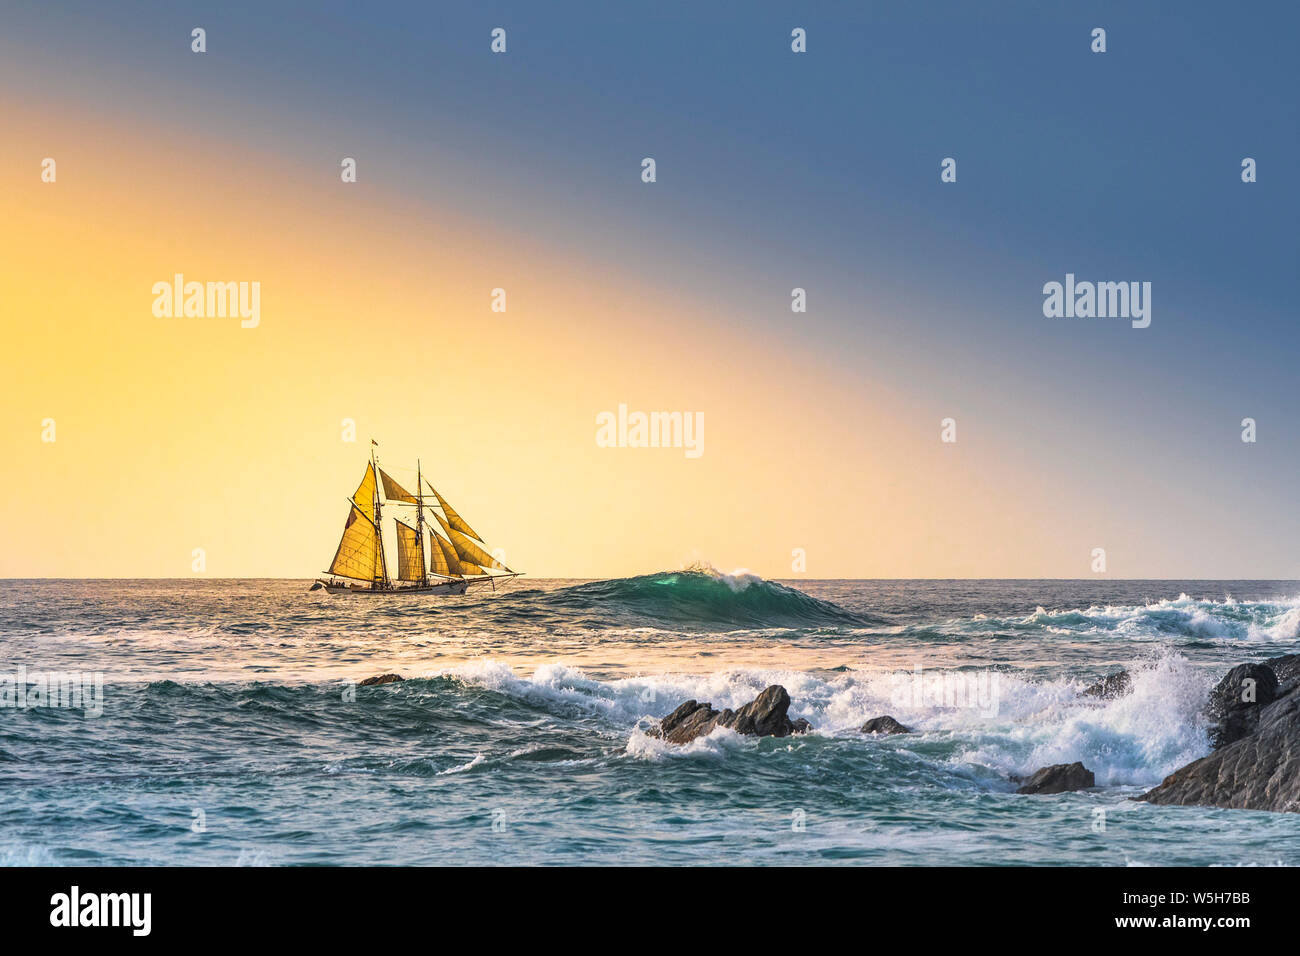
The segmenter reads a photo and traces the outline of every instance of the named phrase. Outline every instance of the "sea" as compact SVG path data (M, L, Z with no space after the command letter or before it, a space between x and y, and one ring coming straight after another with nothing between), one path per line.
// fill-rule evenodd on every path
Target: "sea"
M600 581L522 579L459 597L331 596L298 580L13 580L0 582L0 863L11 865L830 865L1271 866L1300 864L1300 814L1150 805L1131 799L1210 750L1203 710L1209 690L1232 665L1300 651L1300 581L776 580L699 568ZM788 689L791 718L806 718L815 729L804 737L752 738L724 729L679 747L646 732L688 698L736 709L773 683ZM1018 795L1016 780L1045 765L1078 761L1095 773L1095 789L1052 796ZM1132 692L1108 701L1079 692L1120 667L1132 673ZM892 737L862 734L865 721L888 713L913 731ZM362 679L389 672L403 682L358 687Z

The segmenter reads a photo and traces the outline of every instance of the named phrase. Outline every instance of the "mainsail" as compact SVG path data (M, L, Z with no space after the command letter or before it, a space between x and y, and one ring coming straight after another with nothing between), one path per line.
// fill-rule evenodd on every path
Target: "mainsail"
M379 553L376 525L357 504L352 504L339 546L330 568L331 573L360 580L373 581L382 580L382 566Z
M425 483L437 499L445 514L450 527L478 541L482 541L481 537L469 526L426 479Z
M395 518L398 546L398 579L405 581L424 581L425 574L423 548L416 530Z
M373 466L368 463L362 480L352 498L353 502L372 523L375 519L375 478Z

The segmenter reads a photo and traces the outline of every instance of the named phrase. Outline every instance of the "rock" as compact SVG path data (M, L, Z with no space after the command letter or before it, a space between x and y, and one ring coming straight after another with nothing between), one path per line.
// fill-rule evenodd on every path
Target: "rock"
M1215 750L1255 733L1262 708L1275 700L1278 689L1278 680L1273 670L1267 664L1242 664L1233 668L1211 692L1206 716L1217 723L1210 730L1211 744ZM1250 686L1247 682L1254 680L1254 685L1250 700L1242 700Z
M1016 792L1020 794L1054 794L1090 788L1095 786L1095 777L1093 772L1084 767L1080 761L1069 764L1061 764L1048 766L1035 771Z
M649 731L650 735L659 737L673 744L683 744L710 733L719 726L726 727L744 735L781 737L809 732L812 728L806 719L793 722L787 716L790 699L787 691L781 685L770 685L755 699L735 711L728 709L716 711L711 704L688 700L662 719L658 727Z
M1218 722L1211 730L1214 752L1170 774L1161 784L1136 799L1163 805L1190 805L1300 813L1300 672L1300 655L1287 655L1261 663L1234 666L1212 691L1207 713ZM1255 679L1255 702L1240 700L1245 678Z
M656 730L651 731L652 735L661 737L671 743L684 744L712 730L721 714L713 709L710 704L700 704L693 699L685 702L670 714L663 718Z
M860 732L867 734L885 734L887 735L912 733L911 729L903 725L891 716L885 715L868 720L862 727Z
M1279 657L1271 658L1264 662L1274 673L1280 686L1300 677L1300 654L1292 654Z
M1136 798L1153 804L1212 806L1256 810L1300 812L1300 685L1290 684L1291 692L1260 708L1253 732L1170 774L1159 786Z
M1090 696L1108 700L1123 696L1131 690L1131 676L1124 668L1105 677L1101 680L1089 686L1080 692L1080 696Z
M401 675L393 673L386 673L384 674L372 677L360 681L358 686L372 686L404 681L405 679Z
M739 733L748 735L781 737L789 735L793 732L793 725L786 715L791 700L784 686L772 685L767 688L753 701L743 706L736 712L734 722L723 726L730 726Z

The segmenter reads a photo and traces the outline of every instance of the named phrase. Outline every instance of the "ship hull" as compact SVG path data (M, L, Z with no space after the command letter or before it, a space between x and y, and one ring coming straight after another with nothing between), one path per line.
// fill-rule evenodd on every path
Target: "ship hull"
M309 590L323 590L332 595L336 594L366 596L397 596L408 595L439 596L460 595L465 594L471 584L486 584L494 580L492 577L478 580L442 581L428 585L397 586L386 588L374 588L359 584L350 584L338 581L316 580ZM513 577L517 575L499 575L495 579Z

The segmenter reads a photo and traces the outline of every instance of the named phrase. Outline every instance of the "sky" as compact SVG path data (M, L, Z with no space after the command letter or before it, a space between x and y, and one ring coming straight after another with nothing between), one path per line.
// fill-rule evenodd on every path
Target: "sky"
M774 577L1092 577L1098 547L1111 577L1300 578L1297 280L1297 8L1283 4L1151 4L781 3L37 3L17 0L0 12L0 306L7 346L0 357L2 577L190 577L200 548L206 577L312 577L328 565L374 438L382 464L401 480L416 464L511 566L541 577L608 577L652 572L699 560ZM1082 280L1151 282L1151 323L1044 316L1043 285ZM596 416L622 406L703 416L702 451L598 445ZM257 327L228 316L156 317L154 283L185 279L260 283ZM1242 182L1242 158L1256 160L1257 182ZM342 182L343 158L356 159L357 182ZM193 28L206 30L206 53L191 51ZM805 289L807 312L792 312L792 289ZM806 30L806 53L791 51L793 29ZM1256 421L1256 442L1242 442L1243 418ZM1106 52L1091 51L1096 27L1106 29ZM43 159L56 160L56 181L42 182Z

